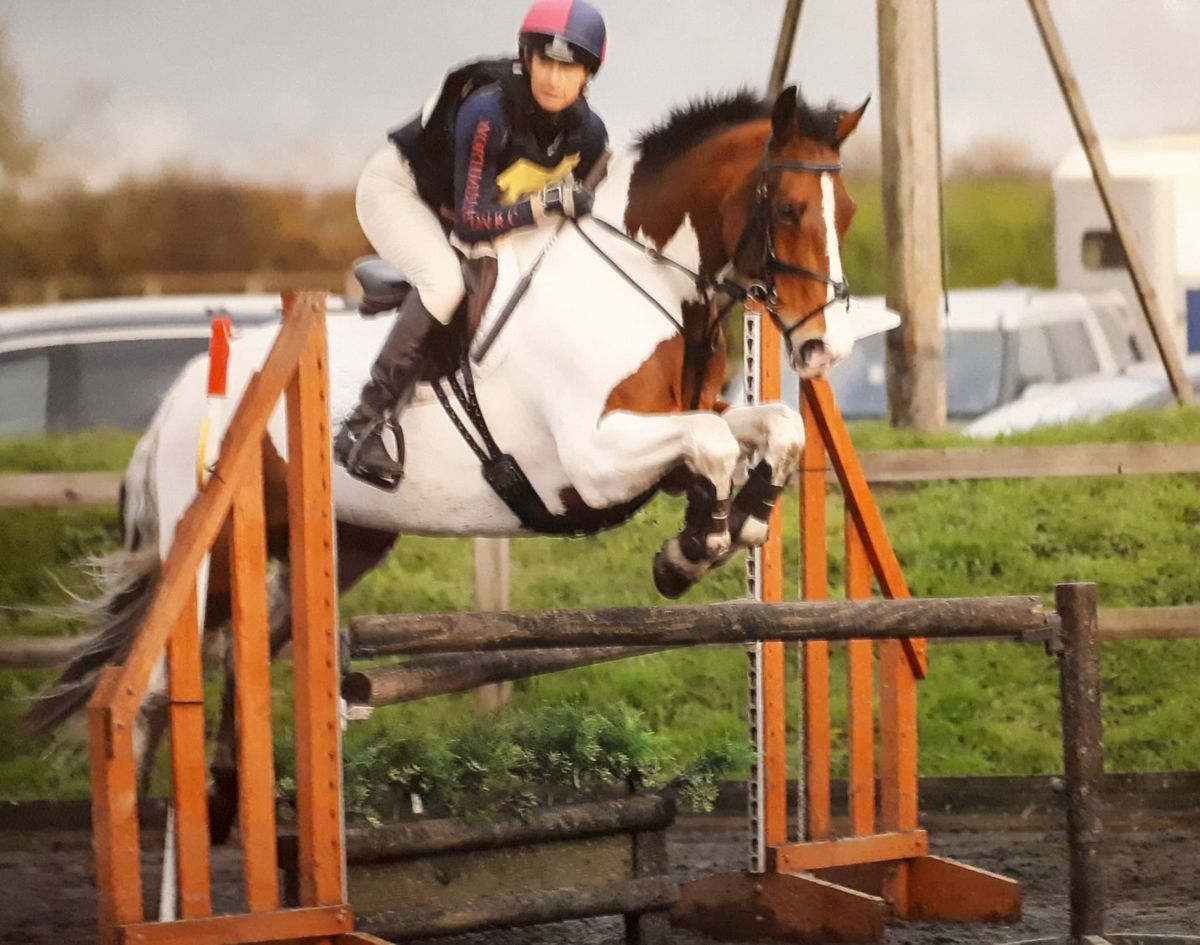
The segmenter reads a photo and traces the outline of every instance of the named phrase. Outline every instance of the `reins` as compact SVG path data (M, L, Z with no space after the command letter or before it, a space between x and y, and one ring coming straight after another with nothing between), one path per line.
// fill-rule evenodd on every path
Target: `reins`
M610 233L638 248L651 260L672 267L690 277L710 311L714 292L726 295L730 301L716 311L698 340L688 339L685 323L675 316L598 244L577 219L563 220L506 303L476 359L480 360L504 323L523 298L535 272L565 224L569 221L585 243L661 314L683 338L685 370L690 356L695 370L690 410L698 410L705 375L715 353L721 324L738 301L769 316L779 330L790 352L792 348L791 334L836 301L849 301L849 284L779 259L775 251L767 175L773 172L840 173L841 164L794 161L771 161L764 155L756 191L756 203L739 238L735 261L756 235L763 242L759 276L746 287L728 278L718 280L695 272L609 222L594 216L590 219ZM489 485L527 527L542 533L574 534L580 529L571 516L551 514L512 455L502 451L492 436L475 392L470 353L464 353L460 369L462 381L453 373L446 379L466 418L459 417L439 380L432 384L441 405L481 465L482 474ZM790 326L785 325L779 312L775 278L777 273L811 279L832 287L834 295ZM626 505L598 514L597 522L615 523L646 500L650 492ZM762 233L752 232L761 217ZM475 428L478 438L467 428L467 421Z

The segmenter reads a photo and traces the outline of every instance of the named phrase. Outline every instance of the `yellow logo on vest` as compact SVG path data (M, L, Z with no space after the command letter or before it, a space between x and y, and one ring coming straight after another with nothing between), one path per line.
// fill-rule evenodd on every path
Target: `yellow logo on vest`
M510 206L540 191L548 184L563 180L580 162L580 154L566 156L555 168L547 168L524 158L518 159L497 177L497 183L500 193L500 203L505 206Z

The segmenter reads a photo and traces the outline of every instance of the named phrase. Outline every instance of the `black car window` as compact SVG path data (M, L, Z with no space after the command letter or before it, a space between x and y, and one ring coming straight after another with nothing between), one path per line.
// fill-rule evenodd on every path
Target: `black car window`
M42 435L46 428L46 409L49 378L49 358L46 350L10 352L0 356L0 436Z
M53 432L81 429L97 426L112 426L139 431L147 425L163 396L186 362L194 356L207 350L207 339L191 339L153 339L66 345L50 349L50 381L45 395L46 431Z

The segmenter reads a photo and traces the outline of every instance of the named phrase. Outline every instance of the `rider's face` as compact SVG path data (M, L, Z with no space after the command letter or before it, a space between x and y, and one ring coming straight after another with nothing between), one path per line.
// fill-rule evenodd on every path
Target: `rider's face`
M535 52L530 59L530 83L533 96L538 105L548 113L558 113L570 107L579 97L588 79L587 69L580 63L566 63L543 56L540 52Z

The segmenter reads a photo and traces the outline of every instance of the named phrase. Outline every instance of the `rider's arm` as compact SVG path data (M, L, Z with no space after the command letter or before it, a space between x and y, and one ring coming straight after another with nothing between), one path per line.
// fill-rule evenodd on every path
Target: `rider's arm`
M605 125L598 115L594 112L589 112L587 122L584 127L580 149L580 162L574 175L577 181L582 182L587 179L596 163L608 149L608 137Z
M455 141L455 210L454 231L459 238L467 242L488 241L517 228L533 225L536 221L532 204L527 198L511 206L503 206L496 202L498 166L502 154L505 119L497 95L485 93L471 97L462 107L457 118Z

